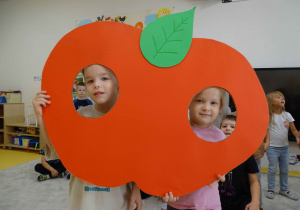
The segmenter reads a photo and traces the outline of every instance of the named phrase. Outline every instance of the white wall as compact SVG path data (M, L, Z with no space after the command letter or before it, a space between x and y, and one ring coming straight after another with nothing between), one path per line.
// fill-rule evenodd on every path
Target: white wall
M220 0L46 0L9 0L0 2L0 90L21 90L25 106L31 105L31 101L35 94L40 88L41 83L33 80L34 76L40 76L44 65L50 52L61 37L76 27L76 20L119 13L131 12L170 6L175 6L175 12L180 12L188 10L196 6L194 25L194 37L209 38L224 42L241 52L249 61L253 67L300 67L300 0L242 0L235 2L223 4Z

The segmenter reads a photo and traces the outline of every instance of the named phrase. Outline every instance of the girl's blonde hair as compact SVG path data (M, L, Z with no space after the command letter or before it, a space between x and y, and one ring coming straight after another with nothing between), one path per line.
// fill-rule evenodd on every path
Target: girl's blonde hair
M222 109L225 103L226 90L223 90L225 89L218 87L213 87L215 86L211 87L208 88L215 88L219 90L220 94L220 111ZM207 87L206 89L208 89Z
M210 86L212 87L208 87L202 90L195 95L194 98L198 95L205 90L210 88L214 88L218 90L219 90L220 94L220 108L221 110L225 103L226 90L225 90L222 88L214 86Z
M272 106L272 102L274 97L277 95L279 95L284 98L284 95L279 91L273 91L267 94L267 99L269 111L269 122L272 122L273 118L274 110ZM285 107L283 106L281 109L281 111L285 111Z

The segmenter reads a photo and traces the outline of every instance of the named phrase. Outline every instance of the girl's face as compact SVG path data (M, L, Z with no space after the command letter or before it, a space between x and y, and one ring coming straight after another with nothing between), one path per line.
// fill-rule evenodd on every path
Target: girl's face
M235 128L236 122L237 121L226 119L224 120L223 121L221 125L221 129L226 136L226 137L230 136L233 132Z
M285 98L282 96L278 94L275 94L272 100L272 107L275 108L283 108L285 104Z
M117 100L118 96L118 91L119 89L118 82L114 74L104 66L98 65L95 64L88 67L84 70L85 81L86 83L87 91L90 97L95 103L95 108L99 111L103 113L107 113L113 106Z
M221 104L221 94L219 89L215 88L207 88L196 95L191 102L189 108L190 118L190 122L192 126L200 128L208 128L211 124L217 117L221 108L220 106Z

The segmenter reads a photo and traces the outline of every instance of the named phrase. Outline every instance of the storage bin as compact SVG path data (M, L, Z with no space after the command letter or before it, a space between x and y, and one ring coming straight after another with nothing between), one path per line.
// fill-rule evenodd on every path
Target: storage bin
M30 140L32 140L32 138L31 137L23 136L22 139L22 145L27 147Z
M35 148L35 151L38 147L39 149L39 140L30 140L28 144L28 147L33 148Z
M22 136L14 135L13 136L13 144L16 145L22 146Z

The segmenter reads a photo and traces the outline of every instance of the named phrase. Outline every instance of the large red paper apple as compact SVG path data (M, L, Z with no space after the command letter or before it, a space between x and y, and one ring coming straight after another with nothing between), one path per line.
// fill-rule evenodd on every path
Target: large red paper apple
M192 38L181 47L180 30L193 22L187 23L184 17L181 22L172 22L178 37L169 34L169 29L163 30L162 39L149 35L150 40L142 41L141 36L142 30L124 24L112 22L96 22L79 27L64 36L53 49L45 65L43 73L42 87L51 97L51 104L44 111L44 121L50 138L66 168L75 176L87 182L101 186L114 187L134 180L142 190L153 195L162 196L171 190L175 196L180 196L194 191L215 180L218 174L225 174L244 161L255 152L264 137L268 123L268 110L264 92L254 71L246 59L239 52L224 44L210 39ZM213 143L202 140L195 135L190 126L187 112L190 101L197 92L209 86L223 87L233 96L238 114L236 129L230 137L218 143ZM101 64L111 69L116 74L120 89L118 101L109 113L100 118L86 118L79 115L74 109L71 96L73 80L79 71L89 64ZM180 55L175 47L165 48L170 42L175 42L185 56ZM155 56L144 51L145 45L151 52L151 46L156 52Z

